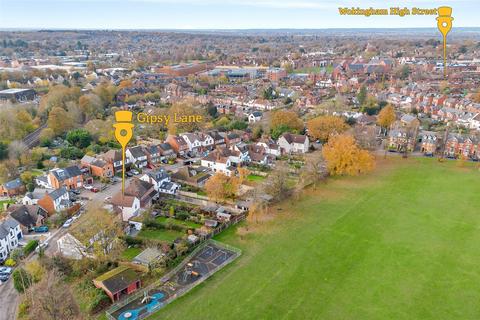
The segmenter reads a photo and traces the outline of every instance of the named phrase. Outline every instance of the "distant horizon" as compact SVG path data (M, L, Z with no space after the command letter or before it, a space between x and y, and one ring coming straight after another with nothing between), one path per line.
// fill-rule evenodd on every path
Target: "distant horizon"
M28 28L6 27L0 27L0 32L9 31L183 31L257 31L311 31L334 30L431 30L436 31L437 27L336 27L314 28L291 28L287 27L277 28L191 28L187 29L177 28L64 28L36 27ZM480 26L464 26L460 27L455 27L451 30L478 29L480 32Z
M94 30L221 30L282 29L314 29L373 28L432 28L436 26L435 16L412 15L403 17L395 16L341 16L338 11L338 7L383 8L397 7L433 9L445 5L453 7L454 27L479 27L477 10L480 6L476 0L405 0L401 1L365 0L360 1L352 0L0 0L0 29L34 30L43 29Z

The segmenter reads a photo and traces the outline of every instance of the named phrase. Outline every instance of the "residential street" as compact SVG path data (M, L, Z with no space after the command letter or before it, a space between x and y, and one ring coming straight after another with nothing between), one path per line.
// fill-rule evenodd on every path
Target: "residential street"
M7 282L0 284L0 320L12 320L16 318L16 312L17 306L19 302L19 296L13 286L13 279L10 278Z

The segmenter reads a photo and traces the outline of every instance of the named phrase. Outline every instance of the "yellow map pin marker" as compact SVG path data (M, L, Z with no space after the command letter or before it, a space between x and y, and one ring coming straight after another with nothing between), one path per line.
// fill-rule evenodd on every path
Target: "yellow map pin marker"
M126 147L133 135L133 130L134 124L131 123L133 115L131 111L116 111L115 114L116 123L113 125L115 129L115 137L122 147L122 194L124 194L125 184L125 157Z
M443 46L444 68L444 77L447 78L447 54L446 47L447 39L447 35L452 28L452 22L455 18L451 17L452 11L452 7L443 6L438 8L438 17L436 18L437 22L437 26L439 30L443 36Z

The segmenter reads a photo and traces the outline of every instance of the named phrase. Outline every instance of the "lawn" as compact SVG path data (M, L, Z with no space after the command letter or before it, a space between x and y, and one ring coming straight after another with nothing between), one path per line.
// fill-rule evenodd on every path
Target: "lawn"
M138 237L143 238L154 240L171 242L173 241L179 237L183 236L183 233L177 231L171 230L162 229L160 230L152 230L144 229L139 232Z
M299 201L289 201L283 204L275 217L249 228L250 232L241 237L237 232L228 230L217 239L243 249L240 258L183 297L175 301L153 316L152 319L323 319L478 319L480 315L480 256L479 252L480 236L480 171L472 168L459 168L452 160L441 164L434 159L405 159L397 158L380 165L374 174L364 177L333 179L316 191L307 191Z
M265 178L265 177L258 175L251 174L247 176L247 180L251 182L262 182Z
M121 257L126 260L131 261L139 254L142 252L142 249L140 248L131 247L126 249L122 252Z
M16 202L13 200L0 200L0 212L3 212L4 210L4 205L7 204L13 204Z
M159 222L165 223L169 223L186 226L186 227L191 228L197 228L201 227L201 225L191 221L186 221L164 217L158 217L155 219Z

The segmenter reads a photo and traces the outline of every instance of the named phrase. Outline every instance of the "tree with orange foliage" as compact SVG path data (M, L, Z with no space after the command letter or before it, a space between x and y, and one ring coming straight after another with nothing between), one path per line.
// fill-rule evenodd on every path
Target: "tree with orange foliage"
M338 134L342 133L348 129L349 127L343 118L335 116L325 115L327 116L320 116L310 120L307 123L308 134L313 138L321 140L322 142L326 142L332 134Z
M367 151L359 148L351 135L344 134L331 137L326 145L323 145L322 154L327 163L327 170L332 175L348 175L353 176L372 171L375 166L375 161L373 156Z
M239 184L239 179L236 177L229 177L222 173L217 173L209 179L205 184L205 189L209 198L216 202L224 202L228 199L234 198L238 190Z
M247 168L243 167L239 167L241 168L238 168L238 182L239 184L243 184L243 182L245 182L247 178L250 173L250 172Z
M119 84L119 89L130 87L131 87L133 83L132 82L131 80L127 79L126 80L122 80Z
M377 124L383 128L387 129L388 128L393 124L396 119L396 116L395 111L392 105L388 105L382 109L379 113L377 120Z
M270 124L272 130L278 127L285 126L292 130L300 131L304 128L304 124L302 120L298 116L295 112L286 110L280 110L272 113Z

